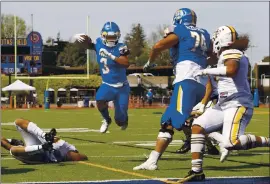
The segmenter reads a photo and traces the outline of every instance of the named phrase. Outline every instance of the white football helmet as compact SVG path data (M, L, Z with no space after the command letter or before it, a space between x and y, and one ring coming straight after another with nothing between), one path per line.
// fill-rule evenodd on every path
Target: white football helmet
M222 47L226 47L231 45L237 38L237 33L235 29L231 26L222 26L218 28L217 31L215 31L212 37L213 45L213 49L214 53L218 54L218 53Z

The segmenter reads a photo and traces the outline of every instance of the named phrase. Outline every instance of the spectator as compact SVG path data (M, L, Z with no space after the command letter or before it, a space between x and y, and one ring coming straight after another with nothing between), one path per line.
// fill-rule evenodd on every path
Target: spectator
M37 101L37 94L34 90L33 95L33 105L35 108Z
M142 85L141 84L141 80L142 80L140 76L138 74L137 78L138 86Z
M146 95L149 106L151 106L152 105L153 97L152 89L149 89L148 93Z
M145 103L145 99L143 95L141 97L142 104L144 108Z

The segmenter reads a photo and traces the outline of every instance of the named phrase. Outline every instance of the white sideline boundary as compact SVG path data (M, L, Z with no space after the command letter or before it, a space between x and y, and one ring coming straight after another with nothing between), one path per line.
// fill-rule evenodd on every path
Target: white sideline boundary
M102 180L84 181L66 181L48 182L18 182L16 183L23 184L35 184L33 183L40 184L52 184L63 183L67 184L74 183L101 183L120 182L122 183L127 182L131 182L135 184L137 180L138 181L145 181L145 183L155 182L164 183L160 181L163 180L172 180L183 179L181 178L155 178L151 179L135 179L117 180ZM269 180L270 178L270 177L264 176L233 176L231 177L209 177L204 181L199 183L211 183L219 181L217 180L225 181L221 183L235 183L232 181L236 181L238 179L244 179L246 180L242 182L246 182L248 178L251 181L248 183L254 183L253 180L256 179L261 179L266 181L257 181L262 184L266 184L268 178ZM245 184L240 181L237 181L238 184ZM187 182L190 183L195 183L193 182ZM4 183L2 184L6 184L8 183Z
M96 155L88 156L88 158L145 158L149 155L143 154L139 155L122 155L108 156ZM174 154L168 155L170 154L166 154L161 158L171 157L171 158L175 157L179 158L179 154ZM250 154L257 155L269 155L270 153L266 153L260 152L262 153L252 153ZM12 157L6 157L8 158L2 157L1 160L12 160L16 159ZM186 155L189 156L191 155Z

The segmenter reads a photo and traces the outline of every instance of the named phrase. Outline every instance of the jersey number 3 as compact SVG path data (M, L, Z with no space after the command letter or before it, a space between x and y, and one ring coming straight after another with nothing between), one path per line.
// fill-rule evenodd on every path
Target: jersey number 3
M200 49L204 52L208 51L207 50L207 46L206 44L204 35L202 33L198 33L194 31L191 31L191 37L195 38L195 44L193 48L192 47L192 51L196 51L197 48L200 47Z
M107 58L102 58L99 60L101 61L99 62L104 64L104 68L102 68L103 75L104 74L108 74L110 70L109 69L107 65Z

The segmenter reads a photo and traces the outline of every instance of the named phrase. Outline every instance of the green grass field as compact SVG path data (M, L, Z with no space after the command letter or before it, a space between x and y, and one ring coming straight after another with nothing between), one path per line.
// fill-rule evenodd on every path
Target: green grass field
M50 110L6 110L2 111L2 136L9 138L22 138L11 123L18 117L26 118L38 124L40 128L48 129L53 127L58 128L74 128L61 132L59 129L58 134L68 142L74 144L79 151L86 154L90 159L85 162L68 162L55 164L37 165L26 165L12 158L6 150L2 149L1 157L2 179L2 183L48 181L83 181L98 180L131 179L168 178L180 178L185 176L190 168L191 154L180 155L173 153L180 147L183 136L182 132L175 132L174 141L169 147L159 162L159 170L155 171L133 171L132 168L141 163L146 159L144 154L148 155L153 148L158 133L161 114L165 109L129 109L129 128L125 131L121 131L119 127L114 123L110 126L109 133L103 134L98 133L101 123L100 115L96 109L66 110L60 110L52 109ZM269 176L269 149L264 148L252 149L254 150L234 152L225 163L219 163L219 156L206 156L204 163L204 170L207 177L244 176ZM246 131L253 134L265 136L269 136L269 111L266 109L256 109L251 122ZM86 132L75 132L76 128L85 128ZM113 115L113 110L110 114Z

